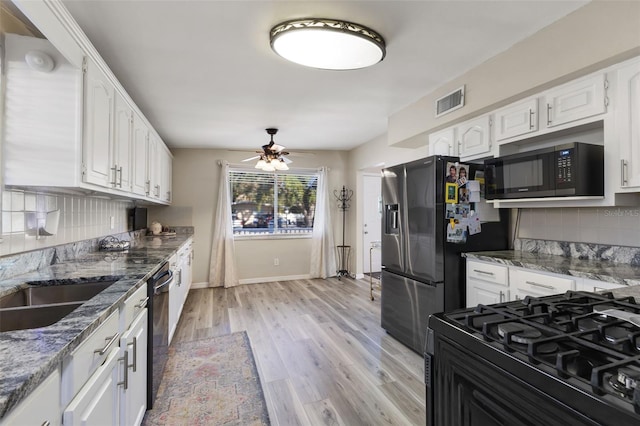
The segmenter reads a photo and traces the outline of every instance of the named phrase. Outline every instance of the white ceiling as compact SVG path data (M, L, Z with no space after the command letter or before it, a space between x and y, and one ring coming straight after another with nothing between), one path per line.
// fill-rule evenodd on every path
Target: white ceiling
M255 149L269 140L264 128L275 127L280 129L274 140L290 150L348 150L385 133L388 117L452 79L585 4L581 1L403 1L273 1L215 0L203 1L63 0L65 4L130 95L169 147ZM316 70L289 63L270 51L269 29L280 21L305 17L322 17L348 20L373 28L386 39L387 55L384 61L368 69L349 71Z

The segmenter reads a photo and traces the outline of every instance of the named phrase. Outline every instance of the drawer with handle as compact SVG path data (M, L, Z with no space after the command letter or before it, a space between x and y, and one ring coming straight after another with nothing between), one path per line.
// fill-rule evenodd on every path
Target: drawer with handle
M63 361L62 377L63 387L63 403L67 403L81 388L89 378L105 361L107 356L114 347L118 347L120 335L118 331L119 315L117 309L88 337L69 355Z
M489 282L504 286L508 286L508 267L500 265L467 260L467 278L471 278Z
M509 280L511 285L516 291L518 298L523 298L527 295L536 296L542 296L563 293L569 290L573 290L575 286L575 280L573 279L543 274L517 269L510 269Z
M123 306L123 314L124 321L122 330L126 330L134 320L147 306L149 299L147 291L147 284L145 283L126 299Z

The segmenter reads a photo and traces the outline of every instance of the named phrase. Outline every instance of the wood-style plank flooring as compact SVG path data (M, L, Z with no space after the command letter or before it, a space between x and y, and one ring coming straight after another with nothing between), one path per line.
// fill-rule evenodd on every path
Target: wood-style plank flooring
M333 279L298 280L239 286L231 289L216 288L191 290L173 341L187 341L244 330L248 332L266 398L271 424L276 425L425 425L425 392L422 357L396 341L380 327L380 291L374 291L375 301L369 300L369 280Z

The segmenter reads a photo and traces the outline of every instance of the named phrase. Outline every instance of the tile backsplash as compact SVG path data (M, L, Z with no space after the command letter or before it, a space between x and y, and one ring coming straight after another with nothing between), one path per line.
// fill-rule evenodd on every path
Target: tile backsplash
M15 190L3 190L2 195L2 243L0 243L0 255L4 255L22 252L127 231L127 209L133 206L133 202L128 200L118 200L80 195L65 195ZM46 214L55 210L60 210L60 215L57 233L51 236L36 238L36 229L44 225Z
M537 209L521 209L518 233L517 237L535 239L572 242L603 244L636 247L640 247L640 207L604 207L600 208L559 208Z

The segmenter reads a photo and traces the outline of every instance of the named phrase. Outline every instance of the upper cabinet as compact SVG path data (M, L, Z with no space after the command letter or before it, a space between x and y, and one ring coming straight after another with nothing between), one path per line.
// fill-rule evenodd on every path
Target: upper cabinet
M495 133L495 138L498 141L535 132L538 130L538 97L533 97L515 103L504 108L498 110L494 113Z
M462 161L473 159L479 157L486 157L492 154L491 124L492 124L491 118L488 114L467 121L462 123L456 127L456 133L458 148L458 156L460 156Z
M550 128L573 122L602 114L606 111L606 101L605 97L606 81L605 74L599 74L581 79L558 87L545 92L544 96L546 127Z
M45 187L97 192L118 197L132 198L167 205L172 197L161 194L168 191L161 182L161 172L172 167L161 162L171 161L171 156L160 158L160 151L168 149L133 102L61 2L34 2L23 0L13 0L17 7L32 21L28 24L40 30L52 40L13 34L4 34L4 56L8 65L2 91L4 106L3 156L4 184L15 187ZM34 68L25 62L25 53L35 51L49 56L56 66L52 69L43 71Z
M640 186L640 59L626 65L618 70L617 75L616 110L616 125L620 150L620 187L625 188L632 188L637 191Z
M429 155L435 155L452 156L457 155L457 148L455 138L455 127L451 127L434 133L429 135Z
M115 89L106 76L92 60L87 60L84 72L84 87L85 101L84 105L83 164L83 181L105 187L114 187L116 179L112 161L113 143L113 125Z

